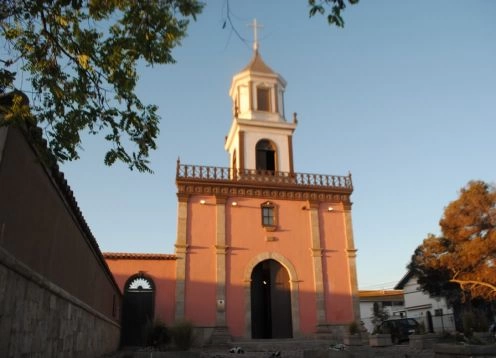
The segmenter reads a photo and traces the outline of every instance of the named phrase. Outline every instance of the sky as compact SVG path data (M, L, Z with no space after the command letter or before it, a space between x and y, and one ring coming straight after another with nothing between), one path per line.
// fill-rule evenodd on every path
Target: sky
M294 165L297 172L353 176L352 212L355 243L358 250L357 264L359 289L391 289L403 276L413 251L429 233L439 234L438 223L444 208L471 179L495 183L496 169L496 1L428 0L407 1L387 0L362 1L344 11L345 29L330 27L323 16L309 18L307 0L230 0L232 22L243 39L238 38L229 25L223 28L226 14L226 0L209 0L202 14L189 26L188 37L173 52L177 64L139 68L140 79L137 92L144 103L158 105L161 118L158 148L151 156L153 175L139 173L119 164L108 168L102 163L107 145L102 137L84 137L80 160L60 166L102 251L173 253L176 234L177 203L175 181L176 160L180 157L182 163L228 167L229 163L223 144L232 120L232 105L228 93L232 77L249 62L252 52L252 29L247 26L254 18L264 26L259 33L260 53L267 64L286 79L285 106L286 116L297 111L299 123L293 138Z

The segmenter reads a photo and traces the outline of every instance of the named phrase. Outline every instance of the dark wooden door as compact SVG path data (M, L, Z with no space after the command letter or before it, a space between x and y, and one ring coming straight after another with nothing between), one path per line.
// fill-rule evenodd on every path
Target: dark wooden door
M292 338L291 299L289 281L289 276L286 269L275 260L267 260L260 263L254 268L251 278L251 299L252 331L252 338Z
M141 281L147 283L140 286L132 285L136 281L131 281L124 292L122 312L122 325L121 346L145 346L147 343L147 331L153 321L154 313L154 291L149 281L140 278Z

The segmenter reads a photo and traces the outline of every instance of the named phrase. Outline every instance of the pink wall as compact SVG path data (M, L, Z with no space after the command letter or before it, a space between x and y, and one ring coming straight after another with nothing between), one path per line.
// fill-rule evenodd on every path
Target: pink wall
M306 336L315 332L316 324L316 297L314 291L313 261L311 253L310 218L309 211L301 209L309 204L305 201L270 200L278 207L278 225L275 231L266 231L261 224L261 206L267 199L232 197L226 202L226 243L228 247L226 267L226 318L231 334L236 337L244 336L246 324L245 320L246 310L245 287L249 285L249 279L251 272L247 272L247 267L260 253L278 253L288 260L296 270L299 288L300 320L300 332ZM216 257L215 250L216 236L216 209L214 196L192 196L188 205L188 243L190 247L187 269L186 300L186 316L197 324L204 325L215 325ZM327 320L331 323L346 323L353 319L351 300L351 294L345 236L344 217L341 206L337 206L334 212L327 212L328 204L322 204L319 210L321 245L324 250L323 272L325 283L324 287L326 300ZM276 241L267 241L266 237L273 237ZM231 206L232 201L237 201L237 206ZM205 204L201 205L199 200L205 200Z
M323 271L324 279L324 287L326 298L326 318L329 322L336 323L347 324L354 320L351 292L351 284L349 268L349 262L347 252L345 218L342 204L334 204L331 212L327 211L328 205L322 204L319 209L320 220L321 224L321 244L324 249Z
M186 270L185 301L185 317L200 326L211 326L215 325L216 304L216 262L215 258L216 254L215 248L216 226L216 213L215 198L206 196L197 196L190 198L188 205L188 228L187 241L189 245ZM201 205L200 200L205 200L205 204Z
M120 259L108 259L107 257L106 261L122 293L123 292L126 281L132 276L142 272L148 277L152 279L155 285L155 318L163 321L168 324L172 324L174 321L175 297L175 267L176 263L175 260L154 260Z

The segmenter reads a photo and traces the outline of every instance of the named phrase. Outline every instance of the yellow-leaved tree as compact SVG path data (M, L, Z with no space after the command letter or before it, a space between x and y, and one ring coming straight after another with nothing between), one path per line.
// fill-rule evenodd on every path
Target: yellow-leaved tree
M425 284L433 286L432 278L445 280L447 284L456 284L466 293L470 293L470 298L494 299L496 295L496 188L482 181L470 181L465 188L461 189L459 198L449 204L445 209L444 214L440 222L441 236L429 235L417 249L414 254L409 267L422 276ZM436 282L437 287L443 283Z

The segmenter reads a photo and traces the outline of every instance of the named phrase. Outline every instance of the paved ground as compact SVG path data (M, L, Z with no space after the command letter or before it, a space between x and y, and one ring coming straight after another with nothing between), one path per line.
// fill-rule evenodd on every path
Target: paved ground
M434 354L432 350L420 350L411 348L408 343L404 344L387 347L377 347L361 346L357 347L337 346L332 346L324 341L294 341L290 343L288 342L235 342L225 347L215 347L199 348L186 352L167 352L137 351L122 351L108 357L117 358L218 358L304 358L377 358L381 357L388 358L434 358ZM241 347L244 352L238 354L229 352L233 347ZM337 350L342 347L344 350Z

